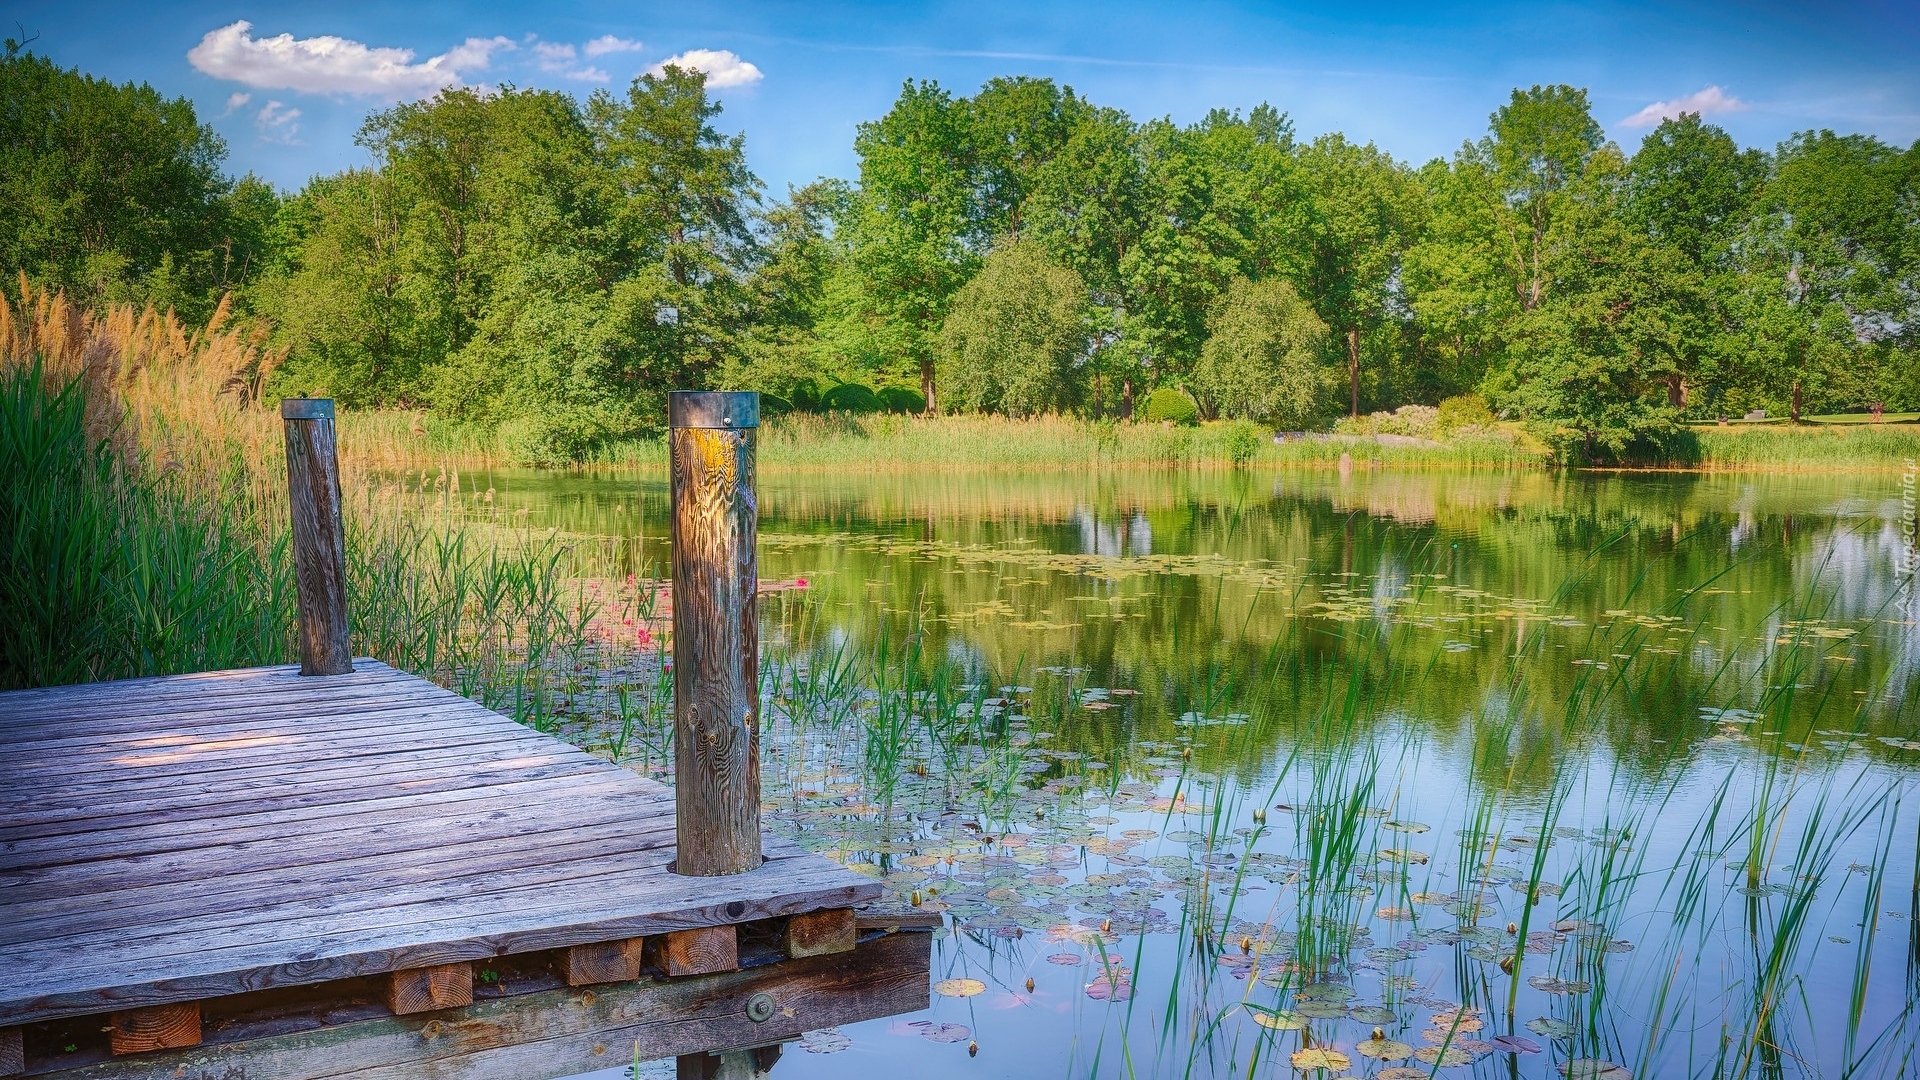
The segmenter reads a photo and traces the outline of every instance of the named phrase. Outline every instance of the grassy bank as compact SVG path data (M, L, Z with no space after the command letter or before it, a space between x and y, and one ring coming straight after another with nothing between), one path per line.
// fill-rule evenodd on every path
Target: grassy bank
M1712 427L1697 429L1703 468L1748 471L1780 469L1814 471L1903 470L1920 457L1920 425L1835 424L1794 426L1786 425Z
M1553 465L1549 451L1518 424L1503 424L1500 431L1438 441L1359 436L1322 436L1274 442L1265 430L1250 424L1216 423L1191 427L1092 421L1052 416L1018 420L994 416L796 415L767 419L760 432L759 464L767 470L1027 470L1117 468L1337 467L1343 455L1360 468L1544 468ZM1696 428L1697 454L1676 467L1712 470L1898 471L1920 456L1920 425L1731 425ZM362 411L342 415L342 455L369 469L388 470L455 463L462 468L519 464L512 433L403 411ZM584 466L665 469L666 449L660 438L613 443ZM277 432L277 416L261 409L262 428Z

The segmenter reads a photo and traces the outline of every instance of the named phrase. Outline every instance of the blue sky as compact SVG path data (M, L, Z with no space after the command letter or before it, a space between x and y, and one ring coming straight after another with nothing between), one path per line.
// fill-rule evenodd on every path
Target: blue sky
M367 112L446 84L543 86L584 94L601 85L619 90L637 73L675 56L712 70L726 130L745 132L751 164L774 194L823 174L854 176L854 126L885 112L905 79L932 79L963 95L994 75L1047 76L1140 119L1159 115L1190 122L1212 107L1248 108L1266 101L1289 113L1303 137L1337 129L1415 163L1446 154L1480 133L1512 87L1560 81L1589 89L1597 120L1630 152L1657 115L1691 102L1745 145L1769 147L1793 132L1818 127L1876 135L1904 146L1920 137L1920 4L1873 1L1825 10L1818 4L1393 4L1115 3L1083 6L1042 0L902 5L813 2L667 3L339 2L267 5L248 0L141 4L30 0L10 5L3 21L22 25L40 54L116 81L137 80L191 99L229 142L231 172L253 171L284 187L367 160L351 138Z

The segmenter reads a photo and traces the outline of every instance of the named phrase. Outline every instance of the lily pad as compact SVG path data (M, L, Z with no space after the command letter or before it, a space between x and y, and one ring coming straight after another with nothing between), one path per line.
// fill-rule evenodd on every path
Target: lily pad
M1555 1039L1564 1039L1571 1038L1575 1032L1574 1026L1567 1021L1545 1017L1541 1017L1527 1022L1524 1026L1536 1034Z
M852 1044L852 1040L838 1030L829 1028L803 1033L798 1045L807 1052L817 1054L835 1053L849 1048Z
M1495 1036L1489 1041L1497 1050L1517 1054L1529 1054L1541 1052L1541 1046L1532 1040L1515 1034L1504 1034Z
M1269 1011L1255 1008L1249 1010L1256 1024L1269 1029L1283 1031L1297 1031L1305 1028L1307 1018L1291 1010L1277 1010Z
M1370 1038L1356 1044L1354 1051L1362 1056L1388 1062L1402 1060L1413 1055L1415 1048L1407 1043L1396 1040L1381 1038Z
M979 980L968 978L951 978L936 982L932 988L935 993L943 996L959 998L971 997L983 993L987 986Z
M1319 1069L1342 1071L1350 1067L1351 1059L1344 1054L1331 1050L1319 1048L1308 1048L1294 1052L1291 1057L1291 1064L1297 1071L1307 1071Z
M1424 1063L1440 1067L1455 1067L1471 1064L1474 1056L1463 1050L1452 1047L1429 1046L1415 1050L1413 1056Z

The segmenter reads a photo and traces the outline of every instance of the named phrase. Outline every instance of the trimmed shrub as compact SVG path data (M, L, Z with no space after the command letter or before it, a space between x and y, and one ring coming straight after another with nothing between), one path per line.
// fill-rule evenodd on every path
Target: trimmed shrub
M1486 400L1478 394L1469 393L1444 399L1439 403L1437 415L1437 428L1444 433L1471 428L1491 428L1495 426L1496 420Z
M810 379L803 379L795 383L789 396L789 401L794 409L806 412L817 412L822 410L821 394L816 384Z
M906 387L892 386L880 389L876 395L885 411L893 413L912 414L924 413L926 409L926 399L920 392Z
M1147 396L1141 410L1142 420L1149 422L1171 421L1178 424L1191 424L1197 422L1198 408L1192 398L1180 389L1172 387L1162 387Z
M856 413L870 413L883 411L884 406L880 398L867 386L856 383L846 383L831 388L822 397L822 407L828 411Z

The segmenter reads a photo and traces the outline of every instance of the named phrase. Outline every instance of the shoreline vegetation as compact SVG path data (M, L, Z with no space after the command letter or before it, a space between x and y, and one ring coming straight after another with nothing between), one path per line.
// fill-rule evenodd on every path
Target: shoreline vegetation
M759 466L776 472L854 468L903 472L932 468L978 471L1171 468L1338 468L1344 455L1354 468L1458 469L1567 469L1610 472L1901 471L1920 455L1920 424L1703 425L1693 429L1694 453L1657 464L1608 468L1557 464L1551 449L1516 423L1435 439L1381 433L1281 435L1244 422L1214 422L1189 426L1150 422L1099 421L1057 416L1017 419L985 415L925 416L829 413L768 417L760 430ZM510 428L446 420L421 411L341 410L342 453L375 470L441 466L500 468L525 466ZM613 442L570 469L665 469L665 440L654 438Z

